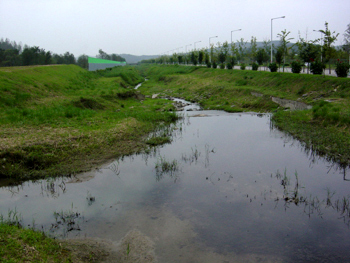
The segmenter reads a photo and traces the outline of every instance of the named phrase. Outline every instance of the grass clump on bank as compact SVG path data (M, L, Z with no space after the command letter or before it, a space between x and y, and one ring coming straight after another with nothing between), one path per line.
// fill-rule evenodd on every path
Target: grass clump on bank
M76 66L59 66L1 68L0 74L0 93L0 178L30 179L69 174L90 169L107 159L139 151L147 146L145 142L145 136L159 125L174 122L177 118L175 113L169 112L173 107L168 101L148 99L133 87L143 79L133 67L121 67L106 71L88 72Z
M224 110L228 112L244 112L249 111L274 113L273 120L275 125L304 142L306 146L331 160L338 162L342 165L350 165L350 79L344 79L328 76L319 76L304 74L276 73L259 71L223 70L218 70L201 67L158 65L148 65L141 68L142 73L150 80L145 82L140 89L145 94L159 94L163 96L179 97L190 101L197 102L205 109ZM270 97L275 97L303 102L314 107L309 110L290 112L272 101Z
M63 248L58 241L48 237L43 233L29 229L23 229L17 225L13 226L6 223L0 223L0 254L1 262L7 263L32 262L73 262L72 258L68 250Z

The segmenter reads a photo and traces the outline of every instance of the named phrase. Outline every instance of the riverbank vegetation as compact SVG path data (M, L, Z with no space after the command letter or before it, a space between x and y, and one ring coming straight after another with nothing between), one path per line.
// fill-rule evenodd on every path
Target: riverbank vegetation
M202 67L171 66L161 65L155 66L141 65L139 71L150 79L140 88L143 94L159 94L164 97L170 96L183 98L190 101L197 102L205 109L224 110L228 112L254 111L259 112L273 112L274 125L293 135L304 142L306 146L346 167L350 162L350 102L350 79L302 74L280 73L246 70L230 70L210 69ZM272 101L271 96L305 103L311 105L313 109L298 111L287 111L282 107Z
M135 85L143 80L136 70L131 67L122 67L100 72L88 72L75 65L45 66L0 68L0 178L5 178L25 180L50 176L66 175L89 169L110 158L133 153L145 148L147 135L157 127L167 124L177 119L175 114L170 111L173 107L169 101L148 99L139 92L134 89Z
M23 180L71 174L90 169L97 166L108 159L137 152L162 143L171 142L165 133L159 133L158 137L148 136L151 132L167 126L177 119L170 97L177 97L198 103L205 109L224 110L228 112L273 112L273 125L289 133L303 142L306 147L344 166L348 166L350 161L350 79L287 73L276 73L247 70L224 70L190 66L166 65L142 65L135 67L120 67L97 72L88 72L76 65L48 66L0 68L0 174L3 184L13 183L5 180ZM52 262L76 262L76 258L68 248L40 233L1 220L0 227L1 257L9 262L17 262L34 260ZM272 102L271 97L275 97L307 103L313 107L308 110L290 111ZM167 160L161 160L160 172L176 170L176 164L169 163L167 168L161 167ZM88 257L96 257L96 253L90 253L89 247L80 249L88 252ZM135 91L134 86L143 81L142 87ZM17 253L19 247L25 250L22 254ZM156 99L150 98L157 93ZM84 256L87 263L91 260Z

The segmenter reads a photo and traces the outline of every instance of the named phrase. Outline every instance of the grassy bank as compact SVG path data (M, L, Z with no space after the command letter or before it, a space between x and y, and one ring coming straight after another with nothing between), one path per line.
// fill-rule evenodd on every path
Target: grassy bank
M152 131L170 123L176 119L171 102L164 99L150 99L151 95L157 94L161 97L179 97L199 103L206 109L218 109L230 112L250 111L263 112L273 112L274 124L304 142L307 147L324 156L345 166L349 165L350 155L350 80L319 76L233 70L224 70L185 66L162 66L143 65L136 67L124 67L96 73L92 73L75 66L16 67L0 69L0 178L20 179L20 180L64 175L90 169L108 159L143 150L149 146L170 141L166 136L149 139L147 135ZM0 221L0 258L5 262L100 262L107 255L99 252L100 248L89 247L84 244L79 249L85 253L79 259L72 252L70 245L65 245L31 229L23 229L16 224ZM271 101L271 96L304 102L313 106L311 110L297 111L288 111ZM147 80L137 91L132 88L143 81L146 76Z
M318 153L345 166L350 164L350 80L346 78L327 77L314 75L283 73L276 73L246 70L231 70L209 69L200 67L172 66L162 66L142 65L139 69L149 80L142 86L141 91L145 94L160 94L160 96L167 96L180 97L192 101L200 103L204 109L216 109L231 112L251 111L260 112L274 112L273 120L276 126L288 132L305 143L306 146ZM271 96L303 102L313 106L312 110L290 112L271 101Z
M49 238L42 233L29 229L23 229L19 227L3 223L0 223L0 241L1 245L0 250L0 254L1 262L15 263L18 262L73 262L72 256L67 249L64 249L56 240Z
M58 66L24 67L2 68L0 72L0 178L29 179L70 174L92 168L107 159L139 151L146 147L146 135L161 125L168 124L176 119L175 114L167 111L173 107L168 101L147 99L141 93L134 90L134 86L144 80L133 67L123 67L96 73L88 72L76 66Z

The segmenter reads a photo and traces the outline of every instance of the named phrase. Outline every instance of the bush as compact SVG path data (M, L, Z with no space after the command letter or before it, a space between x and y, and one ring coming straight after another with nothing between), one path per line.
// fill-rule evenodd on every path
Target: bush
M209 62L207 62L207 68L211 68L211 63Z
M231 63L229 63L231 62L227 63L227 69L232 69L233 67Z
M241 70L245 70L246 66L243 62L242 64L241 62L240 67Z
M220 64L220 69L225 69L225 64L223 63Z
M310 66L310 70L313 74L317 74L321 75L323 72L323 71L326 67L324 63L317 61L313 62L312 62Z
M258 64L254 62L252 65L252 70L253 70L257 71L259 66Z
M336 68L335 70L338 77L347 77L347 76L349 72L350 65L348 63L344 62L343 62L338 59L336 63Z
M217 68L217 64L214 60L212 66L215 70Z
M276 63L270 63L269 66L268 66L271 72L277 72L278 67Z
M292 70L293 73L297 73L297 74L301 72L303 64L301 62L297 61L293 61L291 64Z

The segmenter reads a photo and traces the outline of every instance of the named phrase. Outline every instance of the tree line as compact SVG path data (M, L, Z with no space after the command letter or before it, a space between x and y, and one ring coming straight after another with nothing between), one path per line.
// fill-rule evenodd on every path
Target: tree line
M21 42L18 44L14 41L10 41L7 37L4 41L3 37L0 41L0 67L19 66L41 65L60 64L75 64L80 66L83 68L88 69L88 56L84 54L76 58L73 54L69 52L65 52L64 54L57 54L50 51L46 51L38 46L34 46L30 47L26 45L22 46ZM101 49L100 49L98 54L95 56L98 58L125 62L125 59L120 56L116 54L108 54Z
M325 29L319 31L323 37L312 41L307 40L299 36L299 38L296 43L292 43L293 38L288 37L291 31L283 30L277 35L280 40L272 43L272 62L271 59L271 41L265 40L258 45L257 38L252 36L249 43L242 38L234 43L228 43L228 42L213 44L209 47L198 50L194 50L188 53L174 53L171 55L162 55L155 59L144 60L140 63L166 63L175 64L173 63L200 65L205 64L209 67L231 68L235 65L239 65L244 68L246 64L262 66L260 65L270 66L270 64L275 64L279 67L289 66L294 62L304 65L306 64L314 67L318 66L324 68L327 63L330 71L332 64L336 64L338 60L349 64L350 56L350 24L348 25L344 35L344 44L340 47L335 47L334 44L340 34L330 30L326 21L325 24Z

